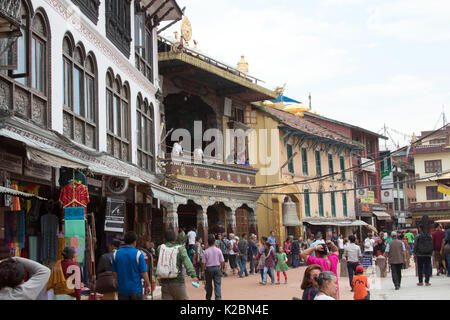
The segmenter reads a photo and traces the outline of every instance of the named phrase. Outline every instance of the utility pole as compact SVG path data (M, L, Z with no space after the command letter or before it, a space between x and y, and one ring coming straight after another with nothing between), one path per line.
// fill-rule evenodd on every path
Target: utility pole
M387 135L387 131L386 124L384 124L384 134L385 138ZM387 140L385 140L385 150L387 151L388 150L387 147Z

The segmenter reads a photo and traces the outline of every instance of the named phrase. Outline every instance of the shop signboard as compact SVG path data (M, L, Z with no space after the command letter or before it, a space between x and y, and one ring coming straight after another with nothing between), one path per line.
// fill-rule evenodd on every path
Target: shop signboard
M380 162L381 183L381 189L393 189L394 187L393 182L392 161L390 157L387 157L389 158L385 158L382 162Z
M360 199L361 203L370 204L374 204L374 191L367 191L367 198L362 198Z
M384 203L390 203L394 201L393 192L393 190L391 189L385 189L381 191L381 202Z
M24 166L24 175L26 176L38 178L48 181L50 181L52 177L52 168L49 166L42 165L35 162L33 162L27 159L25 159Z
M105 217L105 227L104 231L112 232L123 233L124 229L125 212L126 206L124 199L120 199L108 197L107 200L106 210Z
M19 174L22 175L23 170L23 162L22 157L14 155L7 153L0 153L0 169L3 170L13 173Z

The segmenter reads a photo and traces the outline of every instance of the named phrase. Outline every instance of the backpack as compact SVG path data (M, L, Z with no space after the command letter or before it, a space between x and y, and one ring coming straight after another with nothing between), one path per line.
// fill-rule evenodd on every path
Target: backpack
M237 241L234 241L233 246L233 251L237 253L239 250L238 251L238 246L236 242Z
M168 247L162 243L160 250L157 265L156 275L161 279L173 279L177 277L179 272L177 265L177 258L180 246Z
M423 233L418 237L416 238L417 244L416 250L416 254L421 255L427 255L431 256L433 252L434 248L432 238L429 234Z

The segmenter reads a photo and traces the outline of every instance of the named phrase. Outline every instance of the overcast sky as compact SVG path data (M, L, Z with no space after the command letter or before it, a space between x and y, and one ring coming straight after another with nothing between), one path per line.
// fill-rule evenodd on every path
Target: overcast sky
M312 94L312 109L324 116L366 128L380 134L384 124L391 129L392 138L403 146L409 138L392 130L410 135L442 126L442 119L438 121L444 105L446 113L450 104L450 0L206 0L176 0L181 8L186 7L185 13L191 22L193 30L193 39L197 40L199 49L206 54L236 67L242 53L249 64L249 73L265 82L264 86L273 89L287 83L285 95L308 105L308 92ZM173 32L180 29L180 22L161 33L165 36L173 38Z

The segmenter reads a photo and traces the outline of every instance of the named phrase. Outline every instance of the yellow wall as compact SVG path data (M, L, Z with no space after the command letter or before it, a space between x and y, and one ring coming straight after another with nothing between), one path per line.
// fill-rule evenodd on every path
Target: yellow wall
M442 172L444 173L448 170L450 170L450 152L441 152L443 153L421 154L414 154L414 161L415 173L421 178L433 175L434 177L435 173L425 173L425 161L436 160L442 160ZM427 200L426 195L426 186L437 186L436 182L424 180L424 181L418 180L420 181L416 181L416 198L417 202L426 202L445 201L449 201L450 197L444 194L443 200Z
M259 198L257 207L258 227L259 237L264 236L268 236L270 231L274 230L276 234L276 238L284 240L287 238L286 229L282 224L282 205L286 195L266 194ZM315 177L316 173L314 150L307 150L308 164L308 175L303 175L302 170L302 161L300 149L298 145L293 152L298 154L293 158L294 164L294 174L289 173L287 165L276 174L268 176L261 174L261 170L257 173L256 182L257 186L293 182ZM344 219L343 212L342 192L335 193L336 203L336 217L332 217L331 208L331 193L326 193L323 195L324 213L324 218ZM341 175L335 175L333 179L326 179L321 182L325 191L330 190L330 186L334 186L337 190L353 188L353 179L352 172L346 172L346 180L343 182L337 180L341 178ZM258 124L253 126L256 129L277 129L279 123L261 112L258 112ZM305 217L304 198L302 194L297 194L290 196L297 205L297 213L300 221ZM279 193L302 192L304 191L305 184L296 184L275 189L271 189L270 192ZM280 138L278 151L279 153L279 168L287 161L287 154L286 147L281 139L284 133L279 131ZM355 218L354 201L354 195L353 191L347 191L347 218ZM310 194L310 198L311 218L319 218L318 194ZM317 145L322 148L321 155L321 161L322 175L329 174L328 161L328 157L325 152L325 146ZM333 164L334 172L340 171L340 164L338 155L333 155ZM315 192L319 191L319 182L313 182L308 185L310 192ZM351 167L351 159L347 153L343 152L345 164L345 168ZM308 148L312 142L307 139L301 147ZM302 232L298 227L294 235L300 236ZM291 138L290 143L294 146L296 141ZM254 167L262 168L260 161ZM330 148L329 153L334 152L336 148ZM272 150L269 142L267 149ZM266 189L266 193L270 190Z

